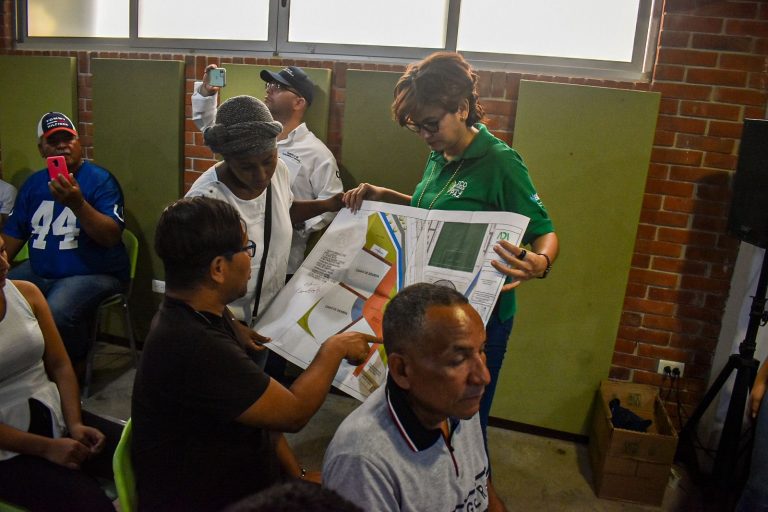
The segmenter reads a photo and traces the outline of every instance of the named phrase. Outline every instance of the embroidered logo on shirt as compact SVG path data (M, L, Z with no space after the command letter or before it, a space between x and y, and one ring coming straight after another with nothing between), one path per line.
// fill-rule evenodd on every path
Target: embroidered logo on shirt
M537 193L535 193L530 196L530 198L531 200L536 203L539 207L544 208L543 202L540 199Z
M463 193L467 187L468 183L462 179L458 181L454 182L452 186L447 190L447 193L455 198L460 198Z
M285 151L281 152L281 154L282 158L283 157L289 158L295 161L296 163L301 164L301 160L299 156L296 154L289 151Z

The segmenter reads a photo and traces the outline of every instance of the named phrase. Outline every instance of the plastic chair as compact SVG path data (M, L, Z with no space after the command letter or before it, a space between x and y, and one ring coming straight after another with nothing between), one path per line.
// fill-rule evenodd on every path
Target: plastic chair
M124 428L113 457L113 467L114 479L119 501L121 512L133 512L137 510L137 503L138 499L136 491L135 478L130 455L130 450L132 438L132 423L130 417Z
M101 324L109 308L119 306L123 313L125 331L128 337L132 354L134 367L138 365L138 356L129 307L129 300L135 275L138 252L138 241L135 235L127 229L123 229L122 239L129 257L130 265L130 280L124 292L112 295L102 300L97 307L91 337L91 344L87 355L84 381L81 395L86 398L90 395L90 387L92 382L93 364L98 345L97 341L99 337Z
M0 500L0 512L26 512L27 509L21 508L17 506L7 502Z
M29 259L29 254L28 243L25 243L19 251L14 258L12 263L18 264Z

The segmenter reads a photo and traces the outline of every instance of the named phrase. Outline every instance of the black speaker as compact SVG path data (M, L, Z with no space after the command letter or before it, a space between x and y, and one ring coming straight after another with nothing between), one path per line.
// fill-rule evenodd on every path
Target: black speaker
M768 120L762 119L745 119L739 153L738 165L733 184L733 193L728 222L728 230L731 234L745 242L764 248L768 247Z

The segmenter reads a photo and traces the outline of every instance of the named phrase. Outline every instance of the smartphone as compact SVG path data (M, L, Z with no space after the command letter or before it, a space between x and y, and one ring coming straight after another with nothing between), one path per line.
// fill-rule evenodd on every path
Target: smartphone
M69 171L68 171L65 158L62 156L53 156L51 157L47 157L47 166L49 174L51 180L55 180L57 176L62 175L68 178Z
M208 82L210 86L215 87L222 87L226 86L226 68L213 68L208 71Z

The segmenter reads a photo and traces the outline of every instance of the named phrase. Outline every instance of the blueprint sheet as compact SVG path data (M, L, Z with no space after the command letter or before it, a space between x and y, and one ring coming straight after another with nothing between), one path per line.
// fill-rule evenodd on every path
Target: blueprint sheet
M254 330L273 339L268 348L302 368L308 367L322 343L332 335L349 330L368 333L381 338L383 313L387 303L402 287L419 282L428 282L449 286L464 294L486 324L504 282L504 276L491 266L490 261L498 258L492 247L502 239L519 246L528 223L527 217L507 212L474 212L429 210L366 200L356 214L345 208L339 213L298 270L258 320ZM361 401L386 380L386 355L382 344L373 344L365 362L357 367L343 361L334 381L335 386Z

